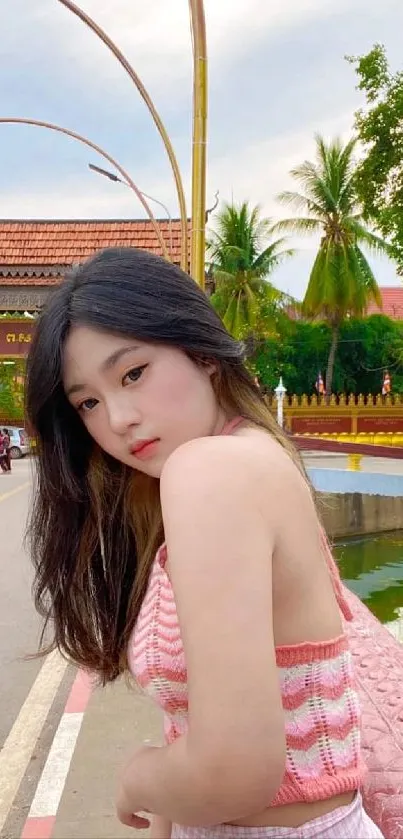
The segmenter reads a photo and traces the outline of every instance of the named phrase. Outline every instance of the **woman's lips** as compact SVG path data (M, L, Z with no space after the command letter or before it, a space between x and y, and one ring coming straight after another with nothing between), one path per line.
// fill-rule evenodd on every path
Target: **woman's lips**
M155 452L155 450L159 442L159 438L150 440L140 441L131 449L131 453L138 459L145 459L152 456Z

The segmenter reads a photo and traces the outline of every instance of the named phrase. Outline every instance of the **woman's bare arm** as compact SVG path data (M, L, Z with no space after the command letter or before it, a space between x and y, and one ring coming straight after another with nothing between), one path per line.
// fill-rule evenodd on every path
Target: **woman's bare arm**
M187 665L189 701L189 731L167 747L143 749L133 757L124 774L118 804L119 819L131 825L131 813L142 811L162 813L174 822L187 825L212 825L248 816L269 806L281 783L285 767L284 718L275 655L272 609L272 571L273 535L277 526L275 517L267 516L267 499L273 492L273 480L262 459L261 447L253 441L230 438L211 438L188 443L172 454L161 478L161 498L169 560L169 572L173 586Z

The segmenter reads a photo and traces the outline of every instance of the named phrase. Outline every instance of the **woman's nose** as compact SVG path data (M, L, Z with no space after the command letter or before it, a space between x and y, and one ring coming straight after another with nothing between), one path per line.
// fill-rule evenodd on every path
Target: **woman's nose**
M111 429L115 434L124 435L133 426L139 425L140 421L140 414L133 405L127 404L122 401L118 400L108 406L109 424Z

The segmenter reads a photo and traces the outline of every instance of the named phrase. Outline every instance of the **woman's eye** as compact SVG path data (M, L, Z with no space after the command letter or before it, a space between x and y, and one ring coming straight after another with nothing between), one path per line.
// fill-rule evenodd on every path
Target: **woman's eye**
M144 371L148 365L142 365L144 366L134 368L128 371L123 378L122 383L124 385L130 382L135 382L139 380L142 375Z
M83 412L87 412L93 410L94 407L98 404L98 400L97 400L93 398L89 398L84 400L78 405L78 410Z

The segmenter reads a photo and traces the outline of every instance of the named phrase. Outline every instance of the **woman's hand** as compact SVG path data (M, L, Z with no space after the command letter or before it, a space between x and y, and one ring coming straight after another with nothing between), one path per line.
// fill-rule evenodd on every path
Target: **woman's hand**
M141 770L143 762L143 757L151 751L152 747L147 746L137 750L130 759L122 773L118 787L116 802L116 809L118 818L123 824L136 829L144 829L150 827L150 820L144 817L137 815L140 812L148 812L144 807L144 801L142 800L141 791L142 787L140 781L142 774Z

